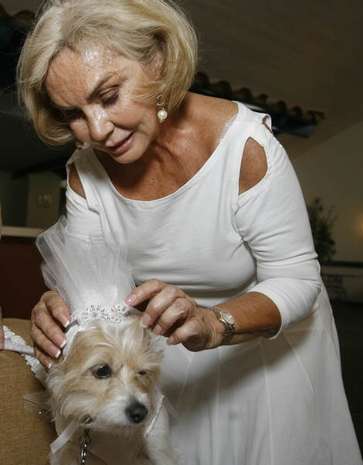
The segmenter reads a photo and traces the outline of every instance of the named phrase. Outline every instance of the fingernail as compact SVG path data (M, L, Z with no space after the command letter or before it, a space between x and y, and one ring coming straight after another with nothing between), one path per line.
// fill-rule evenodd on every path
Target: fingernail
M70 322L68 319L67 320L66 319L64 323L63 321L63 325L65 329L66 328L69 326Z
M62 349L65 345L66 341L64 338L58 337L57 337L55 341L56 345L60 348Z
M47 367L49 371L52 367L53 365L53 363L52 362L48 362Z
M132 295L128 296L125 300L126 304L131 305L133 305L135 303L136 299L134 295Z
M59 350L54 354L56 355L54 355L57 360L59 358L61 354L61 350Z
M154 334L158 335L162 334L163 329L162 328L160 325L157 325L153 330Z
M144 327L146 328L150 326L152 321L149 315L145 314L146 315L143 315L141 322Z

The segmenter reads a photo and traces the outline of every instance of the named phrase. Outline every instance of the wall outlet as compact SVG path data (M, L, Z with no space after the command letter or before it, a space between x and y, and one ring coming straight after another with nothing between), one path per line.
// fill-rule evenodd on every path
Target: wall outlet
M53 198L52 194L46 193L39 193L37 196L37 206L41 208L49 208L52 206L53 202Z

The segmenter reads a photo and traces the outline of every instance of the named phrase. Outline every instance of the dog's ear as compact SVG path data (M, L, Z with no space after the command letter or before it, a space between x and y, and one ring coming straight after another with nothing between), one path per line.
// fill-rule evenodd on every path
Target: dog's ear
M152 352L160 358L160 363L163 357L163 353L165 348L166 340L163 336L158 336L153 333L150 329L144 328L145 336L145 337L148 342L149 351Z
M154 335L151 329L144 327L141 321L141 318L138 318L138 322L140 330L141 331L143 340L149 345L153 342L152 341Z
M52 366L48 373L46 383L49 394L50 394L51 402L55 402L55 405L59 406L62 402L64 391L65 372L64 371L64 362L58 362Z
M160 354L162 358L162 353L164 349L165 343L163 345L163 336L157 336L153 333L151 329L146 328L142 325L140 317L136 317L139 331L141 331L143 343L147 350L156 354Z

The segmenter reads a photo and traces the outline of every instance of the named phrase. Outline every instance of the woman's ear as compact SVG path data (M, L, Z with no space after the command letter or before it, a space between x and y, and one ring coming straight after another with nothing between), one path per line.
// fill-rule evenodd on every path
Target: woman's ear
M163 56L161 51L157 51L152 60L149 66L149 69L152 74L152 77L156 80L160 78L164 61Z

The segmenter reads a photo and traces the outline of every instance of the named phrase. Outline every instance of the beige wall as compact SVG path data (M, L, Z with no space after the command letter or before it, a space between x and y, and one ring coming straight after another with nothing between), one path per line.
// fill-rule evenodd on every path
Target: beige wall
M11 174L6 172L0 171L0 202L2 209L2 218L4 226L15 226L39 228L46 228L55 223L59 217L60 197L60 186L61 178L57 175L51 172L34 173L14 179Z
M56 174L49 172L45 172L41 173L34 173L29 175L29 190L27 204L27 226L38 228L46 228L53 224L57 221L59 214L60 190L60 184L61 178Z
M2 0L1 2L2 4L5 8L8 13L13 14L19 11L24 9L31 10L35 11L39 6L41 2L41 0Z
M27 176L22 176L14 179L11 174L0 170L0 202L2 206L2 215L3 225L14 226L25 226L26 222L27 197L28 189L28 181Z
M320 197L326 207L334 206L338 217L334 229L333 236L336 242L337 253L334 260L358 261L363 262L363 147L362 143L363 129L363 120L357 124L347 129L295 159L292 159L303 189L305 197L308 203L315 197Z

